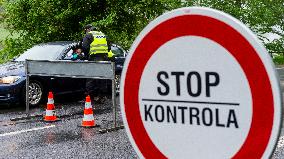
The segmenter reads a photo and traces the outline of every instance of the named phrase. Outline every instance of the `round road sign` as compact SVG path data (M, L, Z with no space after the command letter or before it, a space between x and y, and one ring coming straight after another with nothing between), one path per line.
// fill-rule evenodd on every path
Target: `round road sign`
M121 94L120 98L123 118L129 138L136 151L141 158L208 158L212 159L229 158L269 158L273 151L278 138L281 122L281 98L279 85L274 66L269 55L253 33L243 24L234 18L222 12L206 8L192 7L194 8L183 8L172 11L159 17L148 25L140 34L135 41L126 60L122 75Z

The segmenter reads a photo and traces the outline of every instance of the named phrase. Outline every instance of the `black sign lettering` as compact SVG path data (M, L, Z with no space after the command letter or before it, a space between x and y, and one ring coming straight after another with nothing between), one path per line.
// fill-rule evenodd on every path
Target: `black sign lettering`
M164 76L165 79L168 79L169 77L167 73L168 72L163 71L159 71L161 72L158 72L157 77L158 82L164 86L164 90L163 92L161 87L157 87L157 90L160 95L164 96L169 94L169 89L170 89L168 84L163 80L161 76Z
M170 118L174 124L175 123L177 122L177 118L175 117L177 116L176 111L176 107L171 108L173 109L172 111L170 106L167 106L167 120L169 124L170 122Z
M144 110L145 117L145 121L148 121L148 116L152 122L153 120L153 119L151 115L150 110L151 110L153 105L151 105L148 107L145 103L144 108L145 112Z
M189 73L187 77L187 89L190 96L194 97L198 97L201 93L201 77L199 73L194 71L193 72L189 72ZM197 88L196 92L193 92L192 87L192 85L195 85L197 86ZM194 76L196 77L196 83L197 81L196 85L195 83L193 84L191 78L192 80L193 75Z
M211 126L213 122L213 115L212 110L208 108L204 108L202 111L202 120L204 125L207 126ZM206 122L206 117L206 115L208 120ZM208 112L207 115L206 114L206 112Z
M164 110L163 106L159 105L157 105L155 109L155 117L158 122L163 122L164 120Z
M184 113L185 115L184 111L188 108L186 107L178 106L178 109L181 110L181 120L184 125L185 122L185 120Z
M216 115L215 114L216 120L216 126L221 127L225 127L225 124L221 124L219 120L219 109L215 109Z
M235 109L229 109L229 111L223 111L221 116L220 114L220 110L217 108L213 108L213 109L209 107L202 108L190 106L181 106L156 104L156 105L151 104L149 105L145 104L144 107L145 117L145 121L148 122L168 123L177 124L186 124L200 126L213 127L230 128L232 127L239 128L239 127L236 114L234 110Z
M193 122L193 118L197 119L196 120L196 124L199 125L200 125L199 113L199 109L194 107L190 107L189 109L190 117L190 123L192 126Z
M232 108L231 110L230 108L228 118L227 127L230 127L231 124L234 124L235 128L239 128L236 116L235 112Z
M171 72L171 76L172 75L176 76L176 95L179 96L180 96L180 76L184 76L184 72Z
M219 84L220 80L219 74L215 72L207 72L205 73L206 79L206 96L209 97L210 97L210 87L215 86L217 86ZM210 81L210 77L214 77L215 80L214 81Z

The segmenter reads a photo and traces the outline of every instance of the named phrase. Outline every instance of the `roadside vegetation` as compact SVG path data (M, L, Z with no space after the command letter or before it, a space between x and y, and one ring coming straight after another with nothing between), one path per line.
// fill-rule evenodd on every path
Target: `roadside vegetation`
M284 63L284 57L282 53L282 55L280 54L276 54L273 56L273 60L276 65L283 65Z
M18 38L20 34L18 32L14 31L12 33L8 28L7 30L7 25L4 25L6 24L2 21L1 20L1 14L0 16L0 50L3 49L3 44L5 40L10 38L14 39Z
M210 0L206 1L196 0L144 0L140 1L132 0L73 0L0 0L0 38L2 46L0 53L0 63L9 60L18 54L35 44L54 41L74 40L78 42L83 35L82 27L87 24L92 24L107 34L111 41L118 43L128 49L142 29L151 21L160 15L166 12L177 8L189 6L203 6L217 9L230 14L240 20L252 29L263 43L271 55L273 53L281 56L284 49L284 0L273 1L269 0ZM270 41L264 35L268 33L272 33L279 38ZM284 60L277 60L277 63L283 64ZM12 32L14 36L6 36Z

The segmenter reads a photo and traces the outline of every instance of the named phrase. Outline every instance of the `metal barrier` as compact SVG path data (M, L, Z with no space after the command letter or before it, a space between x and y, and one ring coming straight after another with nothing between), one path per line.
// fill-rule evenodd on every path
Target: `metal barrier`
M30 76L41 76L62 77L81 78L104 79L108 79L112 80L112 98L114 117L114 127L117 128L117 109L115 97L116 95L115 87L116 89L115 74L115 66L114 62L104 61L97 62L91 61L66 61L62 60L58 61L36 60L26 60L25 66L26 78L26 112L29 117L29 98L28 94L29 88L29 80Z

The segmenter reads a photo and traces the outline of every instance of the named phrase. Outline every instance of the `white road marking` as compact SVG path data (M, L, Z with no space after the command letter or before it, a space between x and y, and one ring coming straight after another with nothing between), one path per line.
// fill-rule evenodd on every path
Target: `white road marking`
M39 130L50 128L55 127L55 125L52 125L48 126L35 128L24 130L23 130L12 132L1 134L0 133L0 137L8 136L13 135L19 134L22 133L34 131Z

